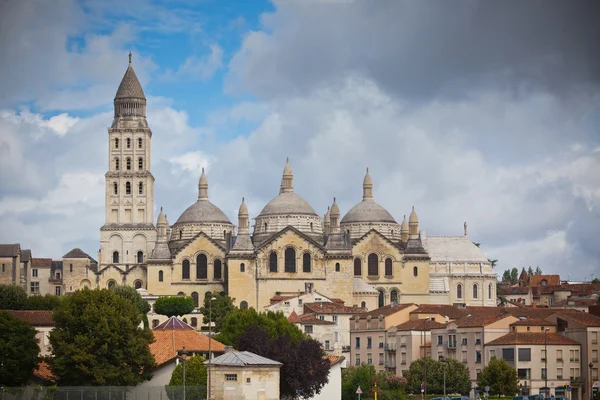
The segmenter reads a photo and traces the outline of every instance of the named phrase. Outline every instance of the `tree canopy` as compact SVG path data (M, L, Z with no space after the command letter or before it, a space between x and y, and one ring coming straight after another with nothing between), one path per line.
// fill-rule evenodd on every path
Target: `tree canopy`
M508 364L503 359L493 358L481 372L477 381L478 386L482 388L486 386L490 386L490 394L495 394L509 396L515 395L519 390L518 385L519 381L517 371Z
M0 309L5 310L21 310L26 308L28 299L27 298L27 294L24 289L17 285L11 284L0 284Z
M47 359L51 370L59 379L59 384L72 386L91 385L121 386L132 385L151 379L155 362L148 345L153 341L152 331L139 328L141 317L138 309L129 301L117 295L111 290L101 289L90 290L86 288L75 292L65 298L54 312L55 327L49 335L54 357Z
M32 328L26 323L14 317L6 311L0 311L0 361L0 385L11 386L18 386L26 384L31 376L38 361L38 355L40 351L36 337L36 330Z
M180 316L191 313L194 310L195 306L193 298L188 296L171 296L169 297L159 297L156 301L154 305L154 311L159 314L164 315L168 317L176 316Z
M28 297L27 302L25 309L30 310L52 310L58 307L62 299L61 297L55 295L47 294L43 296L36 295Z
M206 360L201 356L197 355L189 358L185 361L186 391L186 399L193 400L202 400L206 399L207 373L207 366L203 364ZM180 362L174 370L169 383L166 388L169 398L174 400L182 397L175 393L180 391L180 387L183 385L183 362Z
M203 307L200 308L200 311L204 316L203 320L204 324L209 323L209 315L212 315L211 323L212 321L215 327L215 331L219 332L224 320L228 315L236 310L233 299L227 295L222 295L219 293L213 293L207 292L204 299ZM210 308L210 300L213 296L215 299L212 303L212 311Z
M442 394L444 387L444 367L446 372L446 393L455 393L468 394L471 389L470 377L468 367L463 363L453 359L449 359L444 362L435 360L429 358L421 359L412 362L409 369L405 375L407 382L407 390L413 393L420 393L420 387L422 382L426 382L426 387L427 393L431 393ZM427 370L425 380L425 365Z
M148 323L147 314L150 310L150 306L148 301L144 300L137 290L131 286L123 285L118 285L120 286L115 286L111 289L114 293L128 301L135 306L138 311L142 317L142 319L145 328L148 328Z
M372 397L374 379L376 375L376 371L373 365L362 364L362 365L349 367L342 370L342 400L352 400L356 399L356 391L359 385L364 395L364 398L368 398Z

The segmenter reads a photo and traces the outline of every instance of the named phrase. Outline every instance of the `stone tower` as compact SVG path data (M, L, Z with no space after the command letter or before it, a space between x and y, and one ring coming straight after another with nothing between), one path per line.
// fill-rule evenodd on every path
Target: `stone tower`
M130 53L128 67L117 91L114 101L114 118L111 126L108 130L108 171L105 175L105 223L101 229L101 246L99 258L100 268L113 265L124 271L137 264L145 264L155 244L156 234L154 223L154 178L151 172L151 140L152 134L146 119L146 98L132 66Z

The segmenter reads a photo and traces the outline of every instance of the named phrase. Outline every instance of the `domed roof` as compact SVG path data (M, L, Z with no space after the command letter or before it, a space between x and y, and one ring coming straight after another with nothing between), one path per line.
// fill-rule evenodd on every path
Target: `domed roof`
M175 224L186 223L220 223L231 224L230 220L227 217L222 210L207 200L199 200L184 211Z
M373 201L362 201L355 206L342 218L341 222L342 224L346 223L367 222L381 222L396 223L396 222L392 215L380 205Z
M163 209L161 206L159 215L158 217L157 224L164 224L168 225L168 221L166 216L163 211Z
M115 99L128 98L133 98L146 99L141 85L133 69L131 62L131 52L129 55L129 63L128 67L120 84L116 94Z
M289 214L300 214L317 215L316 213L309 203L300 196L294 192L290 191L286 192L282 192L270 201L261 211L258 216Z

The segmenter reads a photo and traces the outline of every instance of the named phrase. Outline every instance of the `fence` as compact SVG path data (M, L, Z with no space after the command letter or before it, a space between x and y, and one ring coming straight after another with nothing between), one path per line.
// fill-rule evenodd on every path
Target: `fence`
M93 386L68 387L64 386L40 386L14 387L0 387L0 400L185 400L202 400L206 399L206 386L185 386L185 398L183 386L147 386L143 385L138 387Z

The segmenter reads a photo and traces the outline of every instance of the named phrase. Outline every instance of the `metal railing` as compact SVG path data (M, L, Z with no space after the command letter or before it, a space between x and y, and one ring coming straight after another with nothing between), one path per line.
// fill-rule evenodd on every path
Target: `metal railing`
M4 387L0 388L0 400L184 400L184 390L183 386L122 387L112 386L82 386L76 387L58 386L30 386L26 387ZM206 386L188 386L185 387L185 400L202 400L206 399Z

